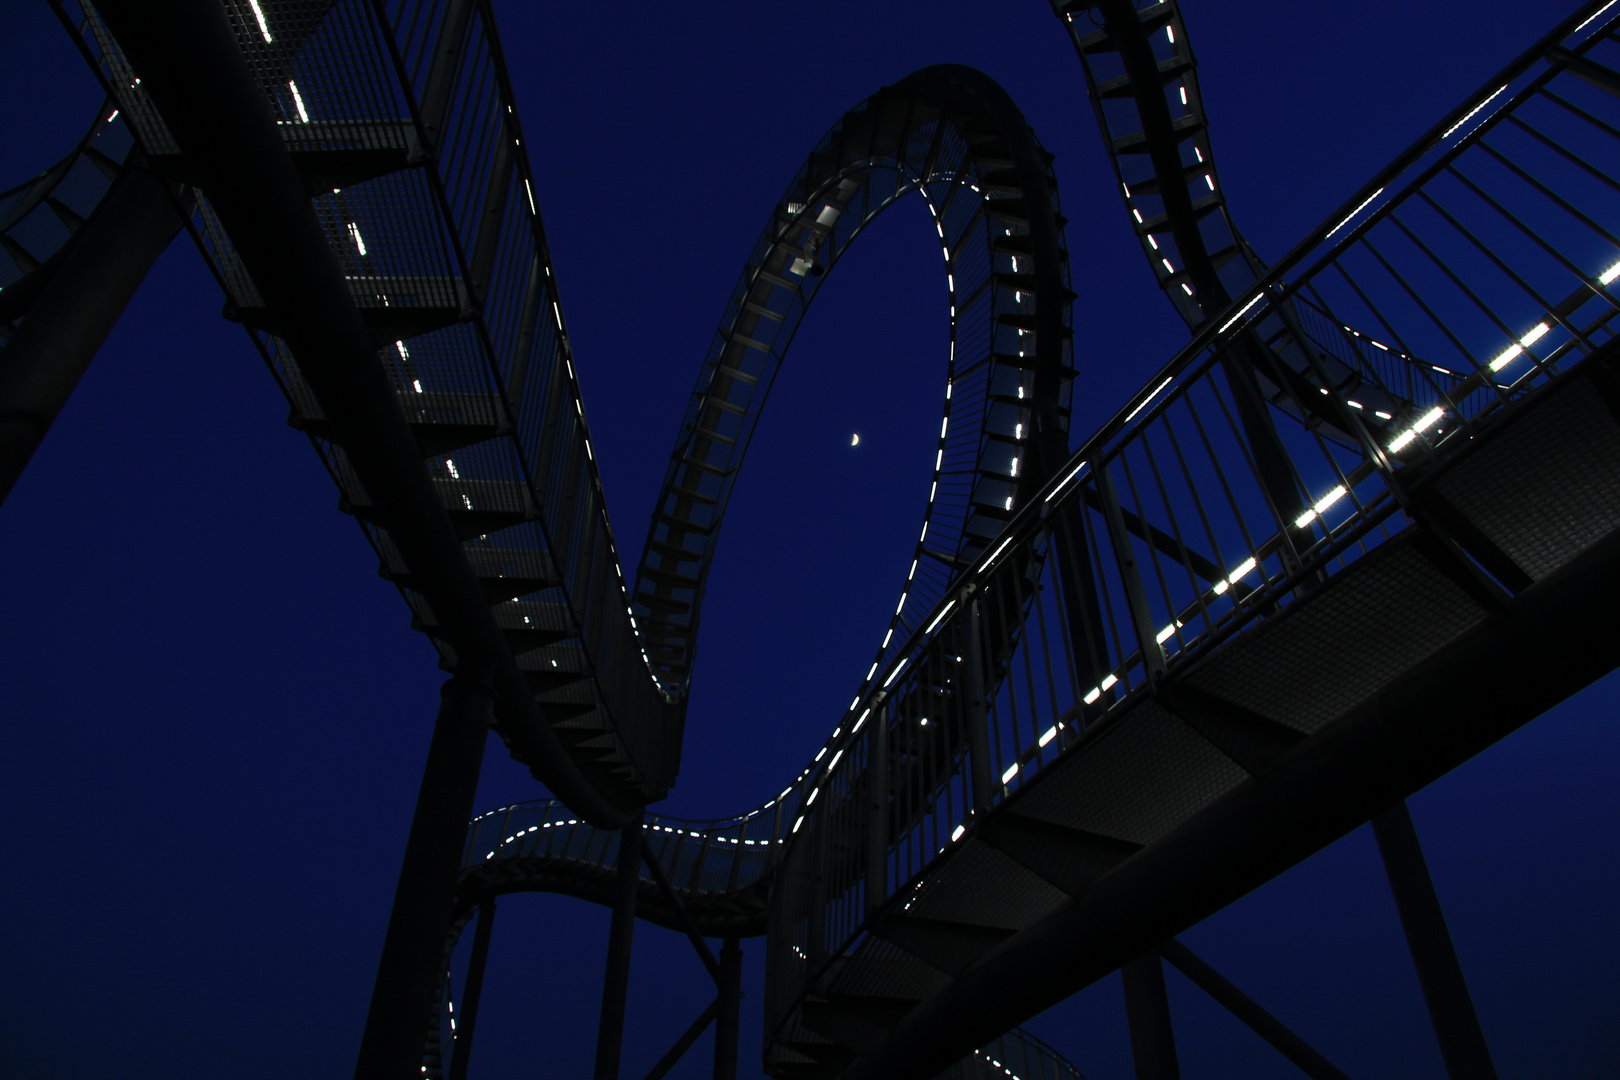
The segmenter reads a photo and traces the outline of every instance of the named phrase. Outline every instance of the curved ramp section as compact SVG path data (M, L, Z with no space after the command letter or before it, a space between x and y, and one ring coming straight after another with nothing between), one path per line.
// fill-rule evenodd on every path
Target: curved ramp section
M373 489L351 421L326 410L319 337L295 306L255 293L276 267L230 246L252 226L228 184L203 208L215 264L385 559L453 664L474 648L523 681L539 733L503 683L504 732L581 814L525 806L475 828L463 893L541 886L592 897L606 834L672 775L706 560L750 428L820 268L906 178L931 202L955 288L955 236L985 241L987 308L960 302L955 352L973 325L987 327L982 365L1017 380L1011 400L948 405L942 441L961 420L978 444L937 595L892 626L852 705L805 772L762 810L722 824L661 823L660 852L723 922L722 901L766 904L768 1069L777 1077L926 1077L1282 871L1614 667L1620 648L1601 614L1620 601L1620 343L1620 234L1614 231L1618 14L1593 1L1459 106L1269 270L1236 247L1254 281L1233 297L1214 263L1220 239L1186 231L1200 219L1176 120L1155 122L1178 58L1142 52L1143 35L1184 31L1170 12L1102 4L1105 45L1120 53L1155 179L1167 230L1187 268L1193 340L1066 461L1062 412L1068 363L1059 222L1046 164L1017 114L960 69L929 69L846 116L791 188L748 267L698 383L635 590L621 584L496 41L471 4L449 6L397 38L372 7L235 9L234 45L250 56L275 153L260 158L303 184L296 196L238 178L284 208L314 192L325 231L300 253L345 296L329 324L390 359L385 410L414 443L410 454L445 461L416 525L460 527L452 566L415 562L418 538L389 526L388 492ZM968 183L917 163L915 113L949 114L975 159ZM92 17L107 69L158 158L170 133ZM511 166L485 171L443 137L464 105L486 120L485 157ZM1528 639L1548 646L1534 677L1504 685L1479 673ZM607 701L608 668L648 695L643 713ZM1014 409L1007 478L981 467ZM988 543L979 537L989 491L1004 491L1004 527ZM495 58L469 69L495 97L460 89L465 55ZM951 222L948 194L1000 225ZM476 581L476 614L445 582ZM529 498L520 521L494 511ZM580 663L545 650L568 640ZM340 164L348 187L323 189Z
M75 237L107 197L123 173L127 159L135 144L115 105L107 103L98 108L95 120L71 153L30 179L0 192L0 351L13 336L30 307L65 259Z
M446 943L446 987L449 991L448 960L459 938L487 900L520 892L550 892L610 906L622 832L591 827L554 799L506 806L479 816L471 824L455 914ZM738 818L705 823L656 816L643 823L643 853L656 860L696 931L705 937L743 938L764 936L772 877L781 849L781 820L768 813L755 812ZM1017 1027L978 1047L938 1075L943 1080L1084 1080L1083 1075L1058 1052L1028 1032ZM688 924L670 903L645 864L639 878L636 916L675 932L687 932ZM423 1075L438 1078L455 1053L454 998L447 992L423 1059Z
M1190 344L1084 445L937 614L873 714L886 719L846 745L784 855L771 925L768 1070L780 1077L928 1077L986 1037L1030 1017L1231 902L1491 744L1616 665L1620 641L1591 631L1615 599L1620 454L1619 235L1613 232L1619 42L1614 11L1592 2L1556 28L1378 174L1243 295L1203 323ZM1409 402L1379 425L1363 422L1352 395L1326 380L1314 388L1353 447L1299 425L1275 425L1298 513L1283 508L1234 404L1242 382L1225 358L1281 325L1315 357L1368 358L1372 336L1457 375L1449 384L1413 385ZM1548 643L1559 657L1529 680L1480 679L1513 640ZM1095 571L1079 606L1098 612L1102 635L1074 634L1063 565ZM1032 598L1017 634L997 633L995 618ZM1107 675L1093 683L1074 662L1097 655Z
M1140 5L1130 0L1054 2L1053 6L1069 32L1079 56L1098 121L1135 230L1158 283L1189 326L1196 327L1254 284L1267 269L1232 223L1218 176L1190 40L1177 0Z
M268 2L227 6L228 33L252 84L238 108L273 126L275 147L252 145L237 114L199 123L199 103L177 99L159 109L95 7L83 19L86 42L156 169L202 189L203 249L228 294L227 311L248 329L341 490L340 507L357 518L448 669L489 667L498 690L496 724L515 756L590 821L612 827L666 792L676 775L698 608L721 517L776 370L823 276L873 217L909 191L921 192L934 216L953 299L942 433L922 541L878 660L914 626L1067 447L1069 289L1049 160L1000 88L968 68L930 68L856 106L823 140L790 185L747 263L701 375L671 464L633 595L615 546L500 44L480 5L449 1L421 18L354 0L316 7ZM342 404L354 381L335 380L296 354L330 349L348 326L363 327L370 360L355 340L342 363L368 367L366 405ZM289 187L310 199L325 246L293 256L276 246L307 213ZM242 248L271 197L281 204L285 227ZM394 434L396 409L429 476L424 487ZM330 263L330 296L312 290L296 263ZM273 192L259 178L277 169L289 178ZM177 46L151 41L151 62ZM193 126L184 139L169 129L177 120Z
M1139 4L1133 0L1077 1L1053 5L1073 41L1127 211L1154 276L1182 319L1194 330L1265 275L1269 269L1244 238L1231 217L1217 167L1190 37L1178 0ZM1375 363L1327 354L1294 337L1286 323L1277 320L1267 333L1246 345L1241 362L1254 369L1258 390L1280 412L1350 446L1355 438L1311 393L1330 385L1357 401L1367 427L1382 428L1411 404L1413 384L1453 390L1461 376L1368 336L1377 348ZM1310 290L1289 301L1291 319L1318 318L1336 322L1320 294Z
M690 671L704 586L723 514L773 378L811 301L832 269L873 218L911 192L921 195L938 234L950 307L950 334L939 441L921 535L893 619L867 677L871 678L968 565L981 554L1052 463L1066 456L1071 375L1068 264L1051 161L1006 93L983 74L961 66L939 66L918 72L857 105L823 137L790 182L738 281L691 398L653 517L632 603L654 662L670 690L683 689Z
M1236 898L1444 772L1614 665L1612 642L1570 641L1556 672L1502 701L1490 725L1450 708L1469 669L1519 635L1559 634L1611 600L1596 584L1612 578L1616 516L1607 477L1620 468L1620 396L1613 336L1620 243L1603 225L1615 185L1601 165L1614 151L1614 106L1586 55L1615 41L1595 2L1566 22L1378 175L1246 292L1199 324L1194 339L1015 514L1006 531L892 654L806 773L753 820L782 839L768 924L768 1064L773 1076L924 1076ZM1306 424L1275 426L1287 498L1279 499L1236 403L1244 385L1229 358L1254 361L1289 349L1314 381L1275 379L1265 408ZM1393 393L1386 415L1368 415L1372 379ZM1355 666L1301 663L1355 652ZM677 841L698 848L713 840L699 827ZM1581 507L1567 534L1555 505ZM1333 374L1343 369L1372 373L1359 384ZM1568 447L1561 465L1539 446ZM1590 453L1616 467L1585 468Z
M513 892L557 892L609 906L621 831L596 829L554 800L539 800L501 808L479 816L471 823L457 900L457 922L448 946L452 947L461 927L484 899ZM704 937L759 936L765 932L765 913L773 873L781 851L781 822L768 809L721 821L698 822L666 817L649 817L642 826L642 843L649 856L656 858ZM637 916L677 932L687 929L643 866Z

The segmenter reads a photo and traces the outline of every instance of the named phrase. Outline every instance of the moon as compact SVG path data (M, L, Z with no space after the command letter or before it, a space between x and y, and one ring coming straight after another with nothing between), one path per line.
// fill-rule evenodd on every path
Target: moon
M858 445L860 441L860 437L858 433L852 433L850 445L851 447Z

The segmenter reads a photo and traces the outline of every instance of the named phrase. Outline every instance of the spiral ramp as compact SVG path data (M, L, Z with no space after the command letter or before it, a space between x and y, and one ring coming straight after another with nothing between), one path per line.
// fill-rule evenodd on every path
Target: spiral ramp
M1013 1026L1259 885L1616 666L1620 651L1603 633L1569 645L1535 688L1481 687L1480 658L1525 633L1567 637L1612 599L1620 402L1612 345L1620 244L1612 232L1615 14L1596 2L1573 14L1433 129L1273 267L1253 253L1226 212L1185 23L1175 2L1060 5L1146 257L1194 339L1073 455L1067 427L1074 363L1063 223L1049 161L1004 92L970 69L929 68L861 102L819 142L768 219L699 373L635 577L626 579L613 541L521 132L487 7L452 1L407 26L381 6L230 3L223 24L166 38L111 4L80 9L77 26L150 170L178 191L196 190L200 246L340 490L448 670L476 670L496 688L496 730L561 801L508 808L473 820L449 943L489 896L538 889L606 901L619 831L674 782L703 591L726 505L773 379L818 285L874 215L911 193L929 204L952 292L951 345L934 493L901 602L854 703L817 756L775 801L727 823L650 822L638 913L667 927L768 939L767 1069L776 1076L1007 1075L1013 1038L1037 1075L1073 1068ZM103 119L72 158L0 201L14 276L0 291L13 330L109 187L68 197L84 162L117 179ZM248 76L236 101L181 103L164 57L224 63L234 53ZM48 209L69 233L53 251L18 228ZM1355 655L1358 664L1306 672L1301 656ZM311 208L314 230L267 233ZM222 131L227 107L256 123Z

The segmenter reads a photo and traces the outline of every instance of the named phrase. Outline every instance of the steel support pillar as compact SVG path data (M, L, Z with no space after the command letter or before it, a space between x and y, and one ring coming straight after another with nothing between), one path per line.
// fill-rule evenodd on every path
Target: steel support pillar
M1179 1080L1179 1070L1161 958L1155 950L1122 966L1121 973L1137 1080Z
M75 238L64 261L28 309L15 335L0 352L0 503L6 497L150 269L181 228L181 219L163 182L141 170L127 169Z
M720 1002L718 998L710 1003L707 1007L679 1038L676 1042L646 1075L645 1080L661 1080L679 1061L684 1054L698 1039L709 1024L715 1021L720 1008Z
M453 902L493 706L493 693L488 685L466 676L455 676L443 684L439 710L403 860L356 1067L356 1080L411 1080L420 1076L421 1059L433 1010L437 1008L445 940L453 913Z
M355 476L371 497L379 520L413 575L413 590L429 604L465 673L498 687L502 732L517 755L554 794L598 828L620 828L640 810L610 802L583 772L537 706L424 462L423 456L327 235L257 77L249 68L218 0L173 0L156 6L135 0L98 0L97 8L181 150L189 178L205 194L298 364ZM454 826L464 830L471 803Z
M1401 800L1372 819L1372 826L1450 1080L1496 1080L1496 1074L1406 802Z
M738 1046L740 1025L740 1009L743 954L738 937L727 937L719 955L721 974L719 986L715 1039L714 1080L736 1080L738 1065Z
M1346 1075L1302 1039L1178 941L1171 939L1161 947L1162 956L1220 1004L1314 1080L1349 1080Z
M474 1034L495 911L494 898L484 901L479 910L466 982L464 988L461 1015L454 1028L453 1051L447 1080L466 1080Z
M620 831L620 845L605 971L594 1074L594 1080L618 1080L619 1076L641 861L642 827L640 818Z

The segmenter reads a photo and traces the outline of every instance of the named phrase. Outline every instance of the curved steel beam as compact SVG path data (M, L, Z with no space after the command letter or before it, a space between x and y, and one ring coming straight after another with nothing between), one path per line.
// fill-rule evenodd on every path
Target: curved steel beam
M217 5L204 0L183 0L157 11L122 0L111 0L98 7L164 118L194 176L234 243L318 400L418 585L455 648L463 671L497 689L497 712L505 732L546 785L590 819L611 827L628 819L633 808L612 805L589 783L538 711L438 495L363 321L271 113Z
M702 600L723 517L758 420L805 311L844 252L874 218L911 190L922 194L939 232L951 304L952 349L935 481L914 557L933 572L922 596L909 576L867 683L967 565L985 549L1011 511L1044 479L1048 465L1066 459L1070 385L1068 268L1050 159L1009 97L985 74L958 64L922 69L856 105L825 135L784 192L742 275L696 384L651 520L631 601L644 641L670 693L684 695L695 655ZM952 480L963 471L976 477L968 486Z
M1322 734L1284 756L1203 814L1124 862L1072 904L1006 941L901 1020L882 1045L850 1067L844 1080L925 1080L980 1041L1052 1006L1167 938L1184 931L1431 782L1612 670L1620 659L1620 627L1592 622L1590 613L1620 604L1620 536L1611 535L1395 681ZM1527 639L1549 644L1536 678L1505 681L1487 676L1493 659Z
M181 215L175 211L176 195L144 169L127 169L63 251L64 257L33 302L15 335L0 352L0 498L3 502L155 261L181 229Z
M471 626L502 631L515 661L496 648L500 730L515 756L589 820L611 827L628 807L663 796L675 775L701 595L721 518L776 370L825 273L870 220L907 191L921 191L938 227L952 302L953 343L940 445L924 538L869 680L1041 479L1048 464L1067 455L1069 288L1050 162L1008 102L989 106L984 75L948 66L920 73L856 106L820 143L779 204L748 265L698 382L634 591L613 577L618 563L503 63L487 4L455 3L421 33L440 36L431 65L413 74L400 57L355 56L345 79L398 84L410 121L355 105L334 121L320 103L349 93L326 67L309 68L300 52L321 38L323 13L268 2L251 17L238 9L212 48L233 44L252 64L238 95L279 138L285 214L301 214L309 258L316 255L312 222L320 214L328 233L323 288L335 287L334 264L374 325L391 292L409 297L389 326L409 317L425 285L472 289L458 316L482 346L456 345L449 325L372 337L387 350L385 373L367 391L375 415L405 411L431 476L414 484L457 582L433 581L418 540L394 536L422 525L401 516L397 491L378 501L377 451L337 399L318 352L308 362L310 309L289 317L289 294L266 289L263 245L242 230L241 209L204 203L220 222L205 250L228 289L229 309L250 326L311 437L403 594L452 669L495 641L468 639ZM457 66L472 62L475 38L487 45L503 124L487 137L485 201L470 225L451 214L433 133ZM109 37L93 13L87 24L105 74L163 167L208 189L220 179L198 155L206 127L167 116L186 104L138 82L122 54L129 25L113 17ZM441 252L359 240L370 185L413 167L436 204L406 201L377 186L376 228L392 230L391 215L437 213L450 238ZM452 276L416 283L371 268L377 258L447 262ZM521 308L519 332L497 345L480 304ZM524 273L489 293L491 259ZM407 473L399 423L388 422L395 467ZM442 520L448 512L467 550L454 559ZM373 11L383 49L399 47L381 9ZM353 334L355 301L326 297ZM437 416L445 410L478 414L453 432ZM471 576L496 618L472 612ZM1000 131L1009 115L1019 130L1017 156ZM294 172L316 207L294 207ZM418 377L422 354L450 372ZM473 498L513 505L497 520ZM527 210L526 229L503 229L501 221ZM429 448L454 443L460 467ZM1010 244L1013 268L987 269ZM518 236L513 252L497 256L502 236ZM348 168L342 193L322 186ZM490 392L467 391L494 373ZM301 256L281 253L283 271ZM445 510L426 502L431 487Z

